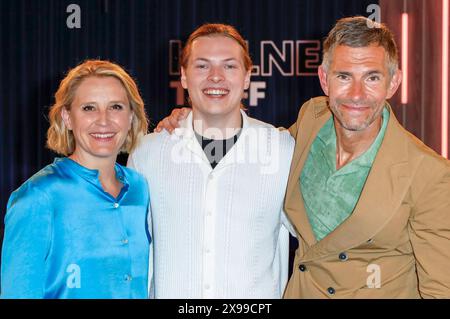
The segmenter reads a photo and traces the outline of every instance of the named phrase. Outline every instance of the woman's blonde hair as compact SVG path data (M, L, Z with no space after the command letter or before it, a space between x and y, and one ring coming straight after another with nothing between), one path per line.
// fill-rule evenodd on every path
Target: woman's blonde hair
M65 78L61 82L55 96L55 103L50 109L49 114L50 126L47 132L47 147L57 153L67 156L73 153L75 149L75 142L72 131L66 127L62 118L61 112L63 108L70 110L71 105L75 97L76 91L82 81L88 77L113 77L119 80L122 84L127 93L133 117L130 130L125 141L119 152L126 152L130 153L136 145L139 138L147 133L148 123L144 107L144 103L139 93L136 83L131 77L123 68L116 64L108 61L100 60L88 60L69 71Z

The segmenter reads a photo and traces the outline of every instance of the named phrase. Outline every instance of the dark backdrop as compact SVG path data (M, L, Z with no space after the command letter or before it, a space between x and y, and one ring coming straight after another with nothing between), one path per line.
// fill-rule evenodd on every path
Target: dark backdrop
M255 76L252 80L265 82L265 99L258 99L258 106L248 106L249 115L278 126L289 126L296 118L300 104L310 97L322 94L314 71L320 61L314 61L320 48L314 48L315 42L298 43L300 49L297 53L297 41L321 41L337 19L346 16L358 14L368 16L367 5L379 2L372 0L163 0L136 1L102 0L81 1L77 0L19 0L0 2L0 128L0 218L3 219L9 194L39 169L52 162L55 155L45 148L45 139L48 121L46 116L59 82L69 68L88 58L108 59L123 65L138 82L151 123L151 128L177 104L175 89L170 88L170 82L178 79L178 75L171 75L169 68L176 69L177 53L170 59L170 40L184 40L193 29L205 22L220 22L232 24L248 39L252 56L257 66L265 65L266 73L270 65L269 55L261 56L262 41L273 41L266 46L281 68L272 63L272 76ZM72 2L80 6L81 28L68 29L66 21L70 14L65 11ZM290 40L294 45L294 57L289 50L283 51L283 42L290 48ZM289 75L289 61L294 61L296 73ZM310 60L308 69L303 68L306 60ZM304 46L312 46L312 51L305 51ZM1 222L0 233L4 230Z

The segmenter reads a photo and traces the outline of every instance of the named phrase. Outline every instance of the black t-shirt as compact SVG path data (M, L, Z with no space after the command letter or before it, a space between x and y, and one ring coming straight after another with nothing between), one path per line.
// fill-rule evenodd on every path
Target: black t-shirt
M215 168L220 161L226 154L234 145L238 139L242 130L239 130L239 132L231 138L218 140L206 138L199 134L195 132L196 137L203 149L213 169Z

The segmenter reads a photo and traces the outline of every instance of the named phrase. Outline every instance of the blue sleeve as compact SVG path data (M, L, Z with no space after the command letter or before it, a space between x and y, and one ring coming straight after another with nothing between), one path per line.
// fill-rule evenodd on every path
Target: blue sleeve
M144 190L145 198L145 206L147 207L146 220L146 232L150 245L152 242L152 226L151 211L150 196L150 192L147 179L142 175L138 173L140 177L142 188Z
M5 231L2 251L1 274L1 298L43 298L46 277L46 272L45 261L50 247L52 227L52 208L45 192L40 191L30 183L26 183L12 194L8 202L7 211L5 218Z

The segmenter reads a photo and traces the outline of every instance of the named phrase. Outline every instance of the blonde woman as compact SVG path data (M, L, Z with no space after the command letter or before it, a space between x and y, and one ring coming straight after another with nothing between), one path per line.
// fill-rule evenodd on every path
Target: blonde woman
M62 156L33 176L11 195L7 208L2 256L1 281L1 298L147 298L147 290L149 247L150 237L146 229L146 223L149 200L148 188L144 178L132 170L115 163L118 152L130 152L135 146L139 137L147 133L147 121L142 100L135 82L121 67L108 61L88 60L71 70L62 81L55 95L55 103L49 111L50 127L47 133L47 146Z

